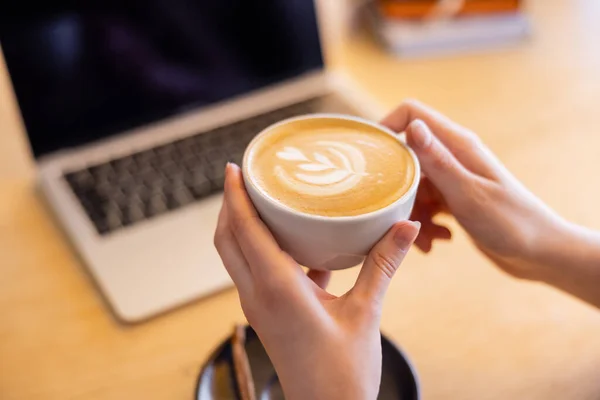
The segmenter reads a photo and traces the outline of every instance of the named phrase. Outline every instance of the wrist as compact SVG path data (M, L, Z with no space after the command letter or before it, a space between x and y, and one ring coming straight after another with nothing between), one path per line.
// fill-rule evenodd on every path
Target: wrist
M536 247L534 258L542 271L561 270L570 266L583 265L590 265L600 261L600 235L590 230L565 220L561 220L556 222L553 229L547 230L544 234L542 239Z
M571 223L561 218L555 218L549 226L544 226L539 228L539 235L533 243L531 247L530 257L531 263L535 265L536 270L539 280L544 280L544 277L552 270L559 269L564 265L566 256L565 249L571 247L573 242L576 242L574 228Z
M271 352L267 351L273 363L286 399L293 400L315 399L340 400L355 400L376 399L381 377L381 369L376 367L381 365L381 348L368 346L368 351L362 352L360 357L353 351L348 351L353 347L342 339L337 338L333 341L324 338L316 342L312 349L304 354L307 356L290 363L290 356L286 350ZM289 342L286 346L294 346Z
M552 268L556 269L558 264L562 263L562 257L557 258L555 253L562 253L558 248L563 246L566 242L570 241L569 237L572 235L569 224L558 216L550 214L538 219L544 223L528 223L519 236L516 233L515 236L520 238L515 251L509 255L496 256L491 258L503 269L514 277L525 280L534 281L546 281L549 269Z
M566 221L561 221L557 230L550 232L546 235L546 239L539 247L537 254L538 271L537 276L538 280L569 293L587 302L600 307L600 233L591 230Z

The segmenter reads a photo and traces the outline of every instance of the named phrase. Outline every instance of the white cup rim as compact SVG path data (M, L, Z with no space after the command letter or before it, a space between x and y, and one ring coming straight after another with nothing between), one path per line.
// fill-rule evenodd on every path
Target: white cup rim
M417 157L413 150L405 143L400 134L395 132L390 129L375 122L370 121L364 118L344 114L328 113L311 113L285 119L270 125L258 133L251 141L248 145L244 153L242 164L242 170L245 184L250 184L257 193L274 207L284 212L312 220L332 222L335 221L339 222L369 220L387 212L388 211L409 200L417 191L420 180L420 165ZM296 121L319 118L330 118L357 122L368 125L389 135L399 142L409 153L415 166L415 171L412 182L408 190L399 198L385 207L367 213L351 216L326 216L307 213L299 211L285 205L273 198L256 184L248 170L249 155L253 144L279 126Z

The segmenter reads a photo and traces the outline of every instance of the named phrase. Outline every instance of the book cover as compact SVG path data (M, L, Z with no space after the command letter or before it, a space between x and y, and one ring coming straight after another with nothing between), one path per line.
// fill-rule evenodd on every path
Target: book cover
M433 14L440 3L438 0L378 0L377 5L379 12L385 17L397 19L423 19ZM522 5L522 0L462 0L455 14L456 17L475 16L484 14L488 14L512 12L518 11Z

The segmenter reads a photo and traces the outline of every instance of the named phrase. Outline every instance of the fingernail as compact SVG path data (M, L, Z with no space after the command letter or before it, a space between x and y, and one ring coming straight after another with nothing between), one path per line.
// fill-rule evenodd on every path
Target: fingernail
M227 162L225 167L226 171L232 171L239 168L235 163L231 162Z
M225 181L227 181L230 177L231 175L234 171L234 164L230 162L227 162L225 166Z
M429 129L425 123L421 120L418 119L413 121L410 126L412 141L415 147L423 149L430 145L432 139L432 135Z
M397 246L401 249L408 249L416 237L420 229L421 225L420 221L407 221L409 222L405 225L409 225L413 227L413 229L404 229L400 228L396 230L393 238Z

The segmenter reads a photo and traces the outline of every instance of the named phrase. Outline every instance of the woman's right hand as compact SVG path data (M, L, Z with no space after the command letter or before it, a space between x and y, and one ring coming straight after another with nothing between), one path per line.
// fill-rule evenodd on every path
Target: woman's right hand
M450 212L471 237L478 248L502 269L516 277L531 279L541 279L540 270L544 258L543 251L548 248L565 229L567 223L524 187L499 161L474 133L450 120L432 109L416 101L407 101L402 104L381 123L397 132L406 132L408 143L419 157L424 177L420 186L412 218L423 223L416 245L425 252L430 251L433 239L449 239L450 233L447 228L434 224L433 219L439 212Z

